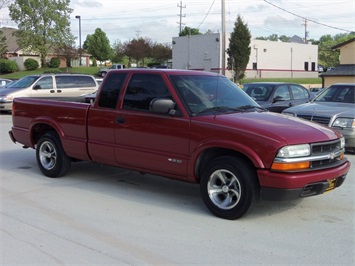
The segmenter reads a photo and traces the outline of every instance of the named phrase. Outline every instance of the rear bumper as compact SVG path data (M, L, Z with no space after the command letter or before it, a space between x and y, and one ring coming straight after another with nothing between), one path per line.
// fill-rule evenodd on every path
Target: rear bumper
M15 143L17 142L14 136L12 131L7 132L9 133L9 136L11 140Z

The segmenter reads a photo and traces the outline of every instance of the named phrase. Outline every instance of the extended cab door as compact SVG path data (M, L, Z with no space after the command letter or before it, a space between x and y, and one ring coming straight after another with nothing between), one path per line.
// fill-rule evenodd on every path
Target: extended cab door
M116 123L117 113L117 108L119 100L119 95L125 81L127 73L112 73L107 76L103 82L96 98L95 103L90 107L88 118L88 151L93 161L105 164L117 165L115 154L115 148L116 144L115 135L115 130L120 126Z
M115 122L117 126L115 133L116 148L115 152L116 158L118 163L134 168L146 169L155 172L168 175L175 175L186 176L188 156L189 134L190 120L182 115L178 115L160 114L152 113L149 108L152 99L157 98L168 98L172 99L172 95L169 91L167 84L160 74L147 74L135 73L130 79L125 92L121 108L118 112Z

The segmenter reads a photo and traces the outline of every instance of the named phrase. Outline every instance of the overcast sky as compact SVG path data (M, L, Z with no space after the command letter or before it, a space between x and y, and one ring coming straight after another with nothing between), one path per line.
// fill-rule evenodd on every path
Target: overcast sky
M153 41L161 43L171 43L173 37L179 36L180 6L182 6L181 10L183 27L186 26L199 29L202 34L208 31L221 32L221 6L222 0L149 0L71 0L70 6L73 10L71 17L71 28L73 35L79 37L79 21L74 16L81 15L81 37L83 43L88 34L93 34L96 28L101 28L106 34L111 44L118 40L124 42L139 37L148 37ZM348 33L355 30L355 0L229 0L225 0L226 33L232 32L238 13L248 25L253 37L266 37L272 34L291 36L297 35L303 38L305 34L305 18L307 22L308 39L318 39L323 35L329 34ZM16 26L8 17L6 10L1 10L2 26Z

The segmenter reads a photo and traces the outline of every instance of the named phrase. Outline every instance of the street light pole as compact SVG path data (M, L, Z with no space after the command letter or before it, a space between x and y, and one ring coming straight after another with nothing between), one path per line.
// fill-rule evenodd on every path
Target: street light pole
M79 65L82 66L82 62L81 51L82 53L81 44L81 16L78 15L74 17L77 19L79 19Z

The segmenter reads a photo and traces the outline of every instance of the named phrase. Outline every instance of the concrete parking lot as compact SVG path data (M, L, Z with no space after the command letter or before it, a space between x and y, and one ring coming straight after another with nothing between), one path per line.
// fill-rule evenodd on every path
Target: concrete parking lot
M323 195L290 202L272 202L262 201L244 218L234 221L229 221L214 217L206 208L201 199L198 185L188 184L151 175L145 175L122 169L85 162L73 164L71 170L65 177L51 179L42 175L37 167L35 159L35 151L31 149L22 149L21 145L12 143L7 134L11 127L11 115L0 114L0 166L1 208L0 265L169 265L173 264L192 265L262 264L269 265L355 265L355 214L354 210L355 192L355 155L346 154L353 164L346 181L340 188Z

